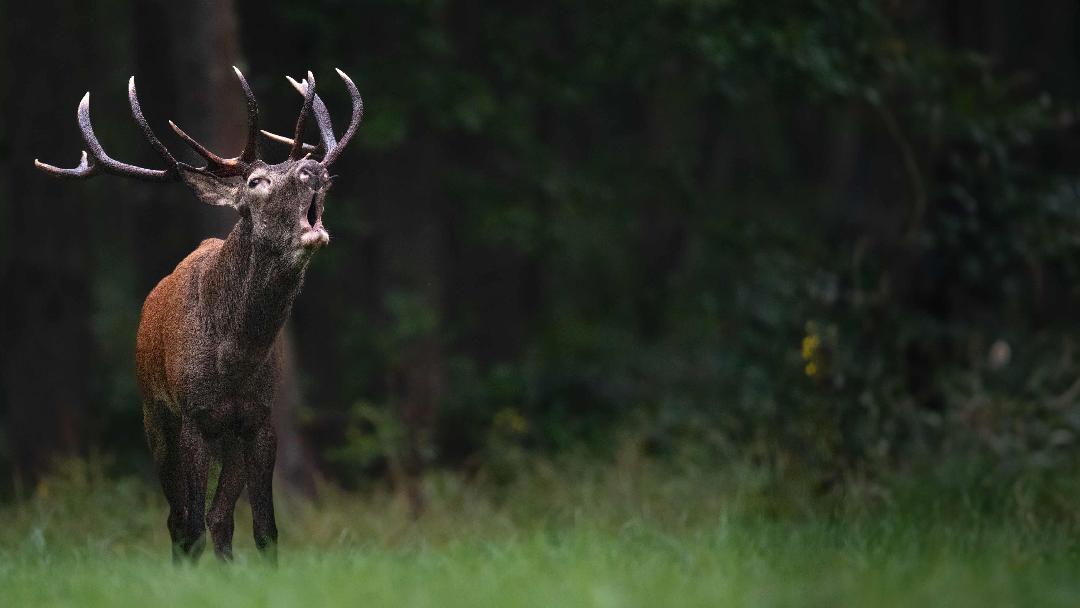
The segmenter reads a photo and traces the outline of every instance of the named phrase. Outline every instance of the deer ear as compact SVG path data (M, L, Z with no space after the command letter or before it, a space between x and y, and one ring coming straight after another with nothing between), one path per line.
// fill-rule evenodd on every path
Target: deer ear
M202 202L212 205L238 207L237 195L242 179L239 177L221 178L197 168L181 163L177 163L178 170L183 181Z

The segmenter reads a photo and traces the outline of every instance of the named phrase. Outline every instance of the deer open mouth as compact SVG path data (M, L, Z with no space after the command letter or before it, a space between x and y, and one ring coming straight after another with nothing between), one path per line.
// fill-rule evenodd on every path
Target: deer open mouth
M301 245L306 248L318 248L326 245L329 241L329 235L322 224L322 206L319 201L318 193L313 193L301 222L302 224Z
M309 203L306 216L309 226L315 226L319 220L319 213L317 201L317 194L313 193Z

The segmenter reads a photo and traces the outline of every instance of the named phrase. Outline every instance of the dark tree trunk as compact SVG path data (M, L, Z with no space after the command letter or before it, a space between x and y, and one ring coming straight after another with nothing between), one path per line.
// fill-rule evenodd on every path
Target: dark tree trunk
M287 487L307 497L314 497L316 492L316 469L313 457L298 427L297 422L302 402L301 387L297 371L296 350L290 325L286 324L284 339L284 354L282 364L282 371L272 410L273 423L278 434L276 472Z
M57 455L77 453L83 445L92 341L87 322L91 296L87 220L90 210L68 183L46 177L32 168L35 155L59 164L76 162L81 146L72 116L95 56L91 23L83 3L71 1L48 4L28 3L4 21L5 55L20 62L8 76L3 112L9 139L4 167L4 195L9 202L6 217L7 250L2 253L0 343L5 428L15 471L25 482L37 478ZM82 83L58 82L59 74L83 74ZM47 70L35 58L50 58Z

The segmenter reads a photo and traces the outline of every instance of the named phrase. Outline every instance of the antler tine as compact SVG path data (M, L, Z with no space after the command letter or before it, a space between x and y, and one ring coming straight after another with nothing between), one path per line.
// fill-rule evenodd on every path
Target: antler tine
M89 113L90 92L86 92L79 105L76 114L81 134L89 152L83 151L79 165L75 168L65 169L42 163L35 158L35 166L41 170L56 176L71 178L85 178L93 176L102 171L116 175L151 181L172 181L178 178L175 170L160 170L148 169L120 162L108 156L94 133Z
M207 165L202 170L220 177L243 175L251 163L258 159L258 110L256 101L253 93L239 69L233 66L234 71L238 78L244 93L247 105L248 125L248 137L243 151L237 157L225 158L216 155L185 132L172 121L169 121L170 126L182 140L207 161Z
M268 139L280 143L287 145L292 146L294 141L292 138L273 133L266 130L260 130L261 134ZM321 142L318 146L312 144L304 143L303 146L304 153L316 153L322 151L322 146Z
M297 160L303 156L303 137L308 116L310 114L313 103L316 85L313 73L309 70L307 73L306 84L306 88L303 104L296 124L292 147L289 156L289 160Z
M243 161L249 163L259 159L258 144L258 106L254 95L245 78L239 69L235 66L232 67L241 85L246 99L248 119L248 139L244 149L238 158Z
M206 169L212 172L219 170L230 169L230 160L235 164L236 159L226 159L217 155L205 147L185 132L171 120L168 122L170 126L179 137L208 162Z
M129 102L133 117L148 141L170 168L175 168L177 161L152 130L142 112L137 96L135 84L135 77L131 76L129 80L128 89Z
M325 104L316 92L313 98L312 107L319 131L321 141L319 146L325 153L329 153L336 145L336 139L333 132L331 117ZM289 76L285 76L290 83L302 96L306 96L306 81L299 82Z
M364 106L363 101L356 86L349 76L339 69L335 68L335 70L339 76L344 82L350 94L352 102L352 116L348 127L342 137L331 151L329 151L322 161L323 166L330 167L354 136L358 129L363 117Z
M77 179L90 177L98 173L98 166L90 163L86 151L82 151L79 166L67 169L54 166L46 163L42 163L39 159L34 158L34 166L40 170L58 177L73 179Z

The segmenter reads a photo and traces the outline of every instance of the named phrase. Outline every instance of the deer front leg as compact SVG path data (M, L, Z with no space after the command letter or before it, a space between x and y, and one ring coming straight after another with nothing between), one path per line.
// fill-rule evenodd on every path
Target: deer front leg
M186 506L184 475L180 458L180 420L168 411L165 405L159 402L147 401L144 405L144 427L146 438L158 470L160 482L169 506L167 525L171 540L173 560L178 562L184 557L179 545L184 533Z
M243 447L238 437L226 435L222 440L222 456L221 471L210 511L207 517L207 524L213 541L215 553L223 561L232 561L232 541L234 529L234 517L235 505L246 481Z
M182 457L186 507L183 518L181 536L179 545L182 553L193 560L197 560L205 545L205 523L204 519L207 481L210 455L208 442L203 436L194 420L189 416L183 416L181 421L180 440Z
M268 416L253 433L245 439L245 465L247 476L248 494L252 510L254 539L257 547L269 561L276 564L277 558L277 540L278 534L275 521L272 491L272 482L276 450L276 435Z

